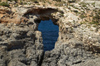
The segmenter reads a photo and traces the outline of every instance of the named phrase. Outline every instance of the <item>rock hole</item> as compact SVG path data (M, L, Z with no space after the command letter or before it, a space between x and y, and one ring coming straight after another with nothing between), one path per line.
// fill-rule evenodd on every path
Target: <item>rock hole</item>
M57 41L59 29L58 26L53 24L52 20L47 20L45 21L41 21L38 27L38 30L42 32L43 41L44 47L44 51L49 51L53 49L54 49L55 43Z

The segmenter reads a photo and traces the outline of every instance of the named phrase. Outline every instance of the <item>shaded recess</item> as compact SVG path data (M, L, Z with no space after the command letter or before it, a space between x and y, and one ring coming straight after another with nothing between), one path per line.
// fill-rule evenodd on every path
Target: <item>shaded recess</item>
M47 20L45 21L41 21L38 27L38 30L42 32L43 41L44 47L44 51L49 51L53 49L54 49L55 43L57 41L59 29L58 26L53 24L52 20Z
M54 22L52 23L59 25L57 23L58 19L54 18L55 17L50 14L57 12L61 12L57 10L59 9L49 8L44 8L38 7L34 7L30 9L25 13L24 12L24 16L28 15L32 15L37 17L35 20L35 22L39 22L38 23L42 20L48 20L50 19Z

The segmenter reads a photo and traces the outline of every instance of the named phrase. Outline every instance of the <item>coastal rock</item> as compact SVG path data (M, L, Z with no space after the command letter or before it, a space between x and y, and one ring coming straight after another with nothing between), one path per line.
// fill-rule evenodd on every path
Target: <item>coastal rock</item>
M69 45L67 44L63 44L63 42L61 46L60 44L60 46L56 48L51 51L47 51L45 54L42 66L67 66L65 65L72 66L76 65L77 66L77 65L82 66L79 64L81 64L88 61L88 59L92 60L96 60L98 56L96 56L93 54L91 53L93 52L85 51L83 46L81 45L80 44L78 48L78 46L74 47L73 44L71 47L69 43ZM90 62L88 62L87 65L92 63ZM52 64L53 62L53 65Z
M24 20L24 23L17 24L16 22L15 22L16 21L15 17L14 19L13 18L9 18L9 20L5 19L9 22L6 22L6 25L5 23L1 23L0 26L1 26L0 29L1 29L0 32L0 37L2 37L0 41L0 62L1 60L0 66L7 66L5 65L12 66L22 66L33 65L35 62L35 65L39 65L41 61L43 54L44 53L43 50L42 38L41 33L35 36L35 32L33 32L37 29L34 29L35 25L34 27L35 23L33 19L33 23L32 21L30 25L29 23L26 24ZM14 21L11 21L16 23L11 23L10 23L10 19L13 19L14 20ZM2 19L3 19L2 17L1 22L3 22ZM39 32L38 30L37 32Z
M13 61L9 61L11 62L7 65L10 66L27 66L25 64L20 62L16 60L11 60Z
M99 26L100 24L98 19L94 17L98 17L99 19L99 9L97 9L93 6L93 2L92 4L88 4L84 2L79 3L75 2L78 0L68 0L69 2L67 6L63 6L59 7L57 6L53 8L53 7L43 7L33 6L35 7L28 5L30 6L24 6L17 7L13 9L7 8L9 9L3 8L3 10L1 6L0 10L0 66L100 66L100 39ZM53 22L55 24L59 26L59 36L54 49L50 51L46 51L44 54L43 46L42 41L43 43L42 34L39 30L38 32L38 26L41 20L49 20L50 18ZM76 5L74 4L77 3Z

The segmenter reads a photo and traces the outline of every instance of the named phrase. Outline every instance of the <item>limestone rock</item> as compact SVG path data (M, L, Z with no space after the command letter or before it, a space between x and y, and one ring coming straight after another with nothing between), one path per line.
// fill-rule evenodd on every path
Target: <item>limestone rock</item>
M81 2L79 1L77 4L77 0L68 0L69 3L65 2L69 5L59 7L57 6L53 8L54 7L43 7L26 5L27 6L21 6L14 8L0 7L0 66L43 66L100 66L100 43L99 23L97 23L100 20L93 17L95 17L99 16L99 9L96 9L93 4L95 3L90 4L84 3L87 1L79 3ZM54 49L50 51L46 51L44 54L43 47L43 43L42 45L43 40L42 38L42 34L39 30L38 32L38 26L41 20L49 20L50 18L53 22L55 24L59 26L59 36ZM96 23L92 24L88 23L92 21L96 21Z

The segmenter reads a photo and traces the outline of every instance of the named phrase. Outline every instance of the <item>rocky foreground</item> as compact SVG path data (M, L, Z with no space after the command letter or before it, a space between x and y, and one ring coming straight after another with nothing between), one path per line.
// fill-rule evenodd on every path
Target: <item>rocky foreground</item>
M100 66L100 17L100 10L98 7L98 5L95 5L96 3L90 1L80 2L77 3L72 1L68 1L70 2L67 2L62 6L57 6L51 7L38 5L38 6L29 5L25 5L11 8L7 7L4 7L0 6L0 66ZM41 21L42 20L49 20L50 18L53 22L55 24L59 26L59 36L57 42L56 41L55 47L52 51L48 51L44 52L43 47L42 41L42 36L41 32L37 29L39 24ZM66 5L65 7L66 3L68 4L67 7Z

